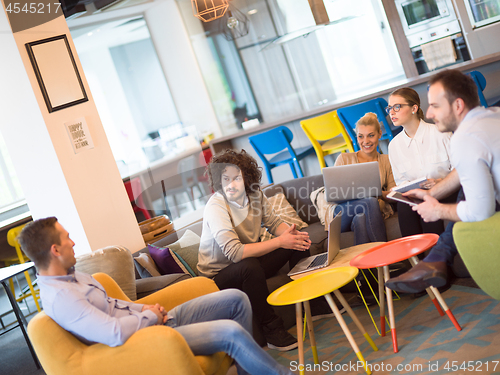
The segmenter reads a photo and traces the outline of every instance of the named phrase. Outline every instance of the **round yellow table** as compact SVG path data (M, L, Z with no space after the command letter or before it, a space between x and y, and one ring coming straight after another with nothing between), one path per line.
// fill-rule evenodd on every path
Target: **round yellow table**
M311 314L309 300L322 296L324 296L333 312L342 329L358 358L362 363L367 374L371 374L366 362L355 341L348 327L338 309L330 293L334 293L375 352L378 349L345 299L338 289L347 284L355 278L359 272L357 268L353 267L340 267L336 268L323 270L290 282L276 290L268 296L267 300L270 305L283 305L296 304L296 315L297 333L299 353L299 366L300 374L304 375L304 357L302 323L302 302L305 308L307 325L315 364L319 364Z

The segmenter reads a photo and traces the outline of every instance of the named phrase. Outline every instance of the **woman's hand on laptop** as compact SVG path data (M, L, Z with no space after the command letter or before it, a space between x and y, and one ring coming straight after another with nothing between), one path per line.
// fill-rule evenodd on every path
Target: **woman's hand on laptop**
M305 251L309 249L312 242L309 238L309 234L305 232L301 232L296 229L296 225L292 224L289 228L282 233L278 238L280 239L281 245L282 248L296 250L301 251Z

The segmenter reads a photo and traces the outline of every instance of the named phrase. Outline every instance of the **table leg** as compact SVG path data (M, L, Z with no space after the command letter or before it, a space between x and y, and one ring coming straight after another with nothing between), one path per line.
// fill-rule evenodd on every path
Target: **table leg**
M299 360L299 367L300 375L304 375L305 372L304 367L305 360L304 359L303 339L302 324L302 304L303 303L299 302L295 304L296 308L296 315L297 337L298 342Z
M9 287L8 287L3 280L1 283L5 290L11 304L16 317L23 334L32 356L35 362L37 369L40 369L41 367L26 331L27 322L24 316L20 310L16 300Z
M333 292L342 305L346 310L351 318L365 338L375 352L379 350L371 338L366 331L361 323L344 297L338 289L333 291Z
M337 320L348 340L350 344L358 358L358 360L362 363L365 370L368 375L372 374L368 367L366 362L353 337L334 301L331 295L328 293L324 295Z
M397 336L396 333L395 320L393 304L392 295L392 290L386 286L387 306L388 306L389 320L392 338L393 344L393 349L394 353L398 352ZM390 276L389 271L389 267L384 265L383 269L384 275L384 283L385 285L385 280L389 280Z
M318 356L317 351L317 345L315 340L314 331L310 306L309 301L304 301L305 312L309 336L309 337L311 341L311 345L313 356L314 362L315 364L319 364Z
M381 267L377 267L378 275L379 298L380 304L380 314L381 332L381 336L385 336L386 331L385 330L385 308L384 287L384 280L383 271Z
M462 329L460 325L447 305L437 288L436 288L432 286L430 288L443 308L445 312L457 330L457 331L461 331Z
M426 288L426 290L434 305L438 311L440 315L440 316L444 316L444 313L441 307L436 299L435 294L432 292L431 288ZM409 258L409 260L411 263L413 267L419 262L419 260L416 256Z

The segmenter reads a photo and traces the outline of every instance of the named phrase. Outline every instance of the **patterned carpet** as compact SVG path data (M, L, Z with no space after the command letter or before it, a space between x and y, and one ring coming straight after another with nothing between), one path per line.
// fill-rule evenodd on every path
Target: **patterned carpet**
M375 374L465 374L478 373L485 374L500 373L500 307L499 302L486 295L479 289L457 285L453 285L443 296L463 329L458 333L447 316L441 317L429 298L425 296L415 299L408 295L402 295L400 300L394 300L399 349L399 353L393 353L390 333L384 337L379 336L364 307L356 307L354 311L379 349L377 353L373 351L347 314L343 316L364 356ZM357 358L334 317L315 322L314 329L316 336L320 366L315 368L308 338L305 343L306 374L364 374L363 368L357 368ZM289 367L298 375L298 350L282 353L269 349L270 354L281 363ZM370 308L376 322L380 321L377 305ZM295 335L295 326L290 332Z

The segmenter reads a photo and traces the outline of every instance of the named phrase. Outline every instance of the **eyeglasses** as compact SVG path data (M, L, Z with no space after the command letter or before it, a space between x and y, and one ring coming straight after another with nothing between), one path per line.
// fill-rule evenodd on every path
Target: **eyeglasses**
M390 111L393 110L396 112L399 112L402 106L413 106L410 104L396 104L393 106L387 106L385 109L386 113L389 114L390 114Z

